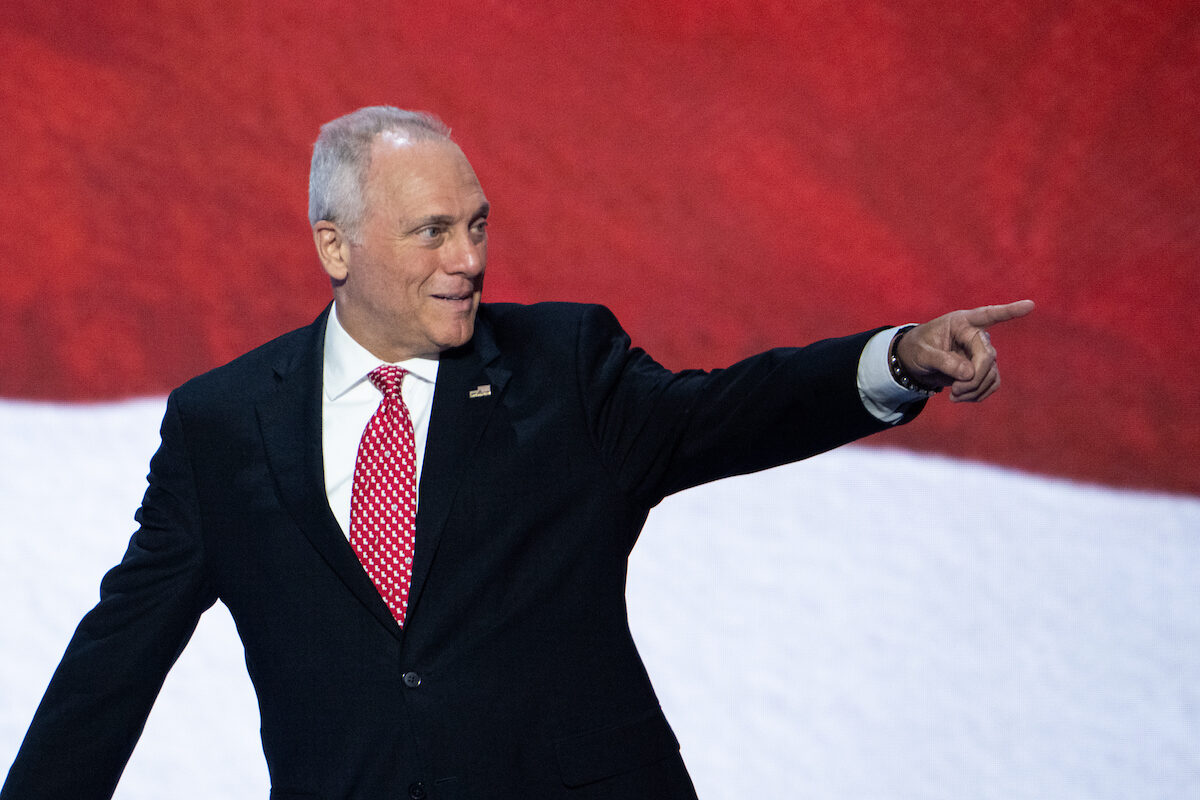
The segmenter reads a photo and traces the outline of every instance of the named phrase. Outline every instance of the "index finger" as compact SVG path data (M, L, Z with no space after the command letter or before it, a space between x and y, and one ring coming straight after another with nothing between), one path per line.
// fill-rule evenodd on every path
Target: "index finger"
M1027 299L1005 304L984 306L966 311L965 319L970 325L981 328L985 328L998 323L1022 317L1033 311L1035 305L1032 300Z

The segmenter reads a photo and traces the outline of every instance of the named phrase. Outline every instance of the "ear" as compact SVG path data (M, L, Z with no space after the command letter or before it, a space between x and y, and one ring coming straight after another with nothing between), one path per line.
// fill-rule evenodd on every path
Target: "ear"
M326 220L320 220L313 225L312 229L314 241L318 255L324 269L335 284L343 282L349 273L349 257L350 239L336 223Z

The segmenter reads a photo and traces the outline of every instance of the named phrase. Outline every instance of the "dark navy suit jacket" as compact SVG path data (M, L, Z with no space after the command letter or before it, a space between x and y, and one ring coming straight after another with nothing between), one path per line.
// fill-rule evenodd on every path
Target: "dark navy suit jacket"
M865 410L856 392L857 361L869 334L760 354L721 371L671 373L634 347L606 309L572 304L484 305L471 344L441 356L421 481L414 574L406 627L398 628L359 563L326 503L321 452L321 380L325 316L183 386L170 395L136 531L123 561L103 579L100 602L82 621L43 700L2 793L3 800L107 798L116 785L162 682L204 610L220 599L235 619L260 705L263 743L275 799L467 798L471 800L601 798L672 800L696 796L628 629L624 593L627 559L649 510L671 492L723 477L758 470L815 454L886 427Z

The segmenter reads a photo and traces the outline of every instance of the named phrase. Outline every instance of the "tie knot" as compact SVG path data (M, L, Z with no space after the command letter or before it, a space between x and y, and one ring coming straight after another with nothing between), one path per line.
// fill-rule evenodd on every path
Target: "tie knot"
M371 371L368 376L371 381L383 394L387 398L399 398L402 380L407 371L399 367L391 365L382 365Z

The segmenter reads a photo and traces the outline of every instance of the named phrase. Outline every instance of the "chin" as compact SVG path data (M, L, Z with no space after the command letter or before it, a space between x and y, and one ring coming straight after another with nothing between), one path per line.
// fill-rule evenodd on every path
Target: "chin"
M473 336L474 330L474 319L473 314L471 319L449 327L439 339L439 349L444 351L450 349L462 346L468 343Z

